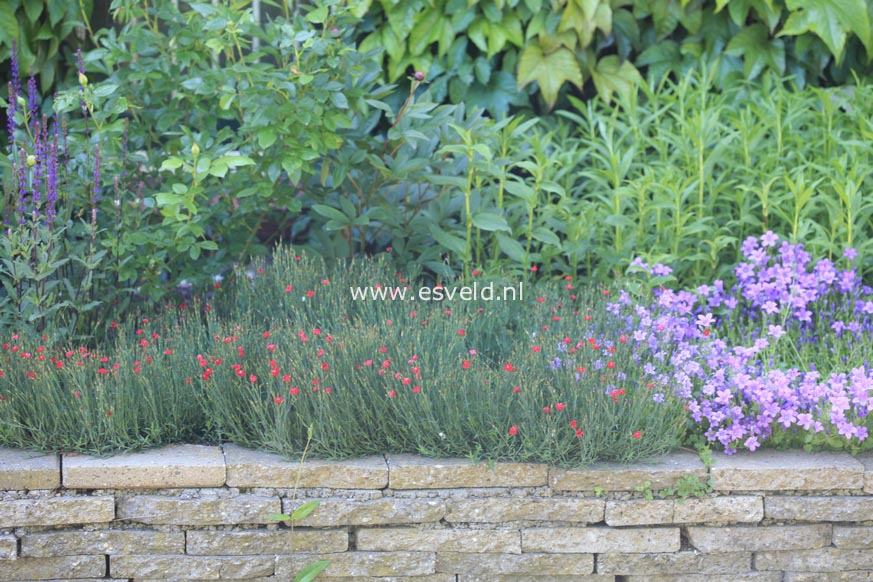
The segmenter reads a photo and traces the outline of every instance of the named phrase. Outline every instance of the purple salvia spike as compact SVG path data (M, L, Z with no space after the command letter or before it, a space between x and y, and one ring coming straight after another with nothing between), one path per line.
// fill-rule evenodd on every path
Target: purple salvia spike
M33 217L36 218L39 216L39 207L41 203L42 178L44 151L44 143L43 139L44 133L40 125L39 119L37 117L34 133L35 142L34 143L34 155L36 162L33 168L31 208Z
M17 42L13 40L11 55L11 81L14 93L16 97L22 95L22 90L20 72L18 59Z
M15 129L16 125L14 119L17 106L17 95L15 94L13 82L9 81L8 84L8 92L9 96L7 112L7 128L9 144L12 146L12 151L14 151L14 147Z

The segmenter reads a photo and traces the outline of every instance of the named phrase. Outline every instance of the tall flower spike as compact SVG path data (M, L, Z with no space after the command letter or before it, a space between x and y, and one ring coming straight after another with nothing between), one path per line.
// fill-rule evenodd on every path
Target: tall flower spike
M17 105L17 96L12 81L8 81L8 95L9 95L7 111L7 122L8 142L14 152L15 123L14 119Z
M56 215L56 211L58 188L58 132L56 129L48 156L47 171L46 200L46 213L49 229L52 226Z
M100 150L99 146L95 146L94 163L92 197L92 202L96 204L99 200L100 192L100 166L101 162L100 157Z
M36 133L38 130L39 119L40 113L39 108L40 110L39 96L37 90L35 78L32 74L28 80L28 99L27 103L30 122L30 126Z

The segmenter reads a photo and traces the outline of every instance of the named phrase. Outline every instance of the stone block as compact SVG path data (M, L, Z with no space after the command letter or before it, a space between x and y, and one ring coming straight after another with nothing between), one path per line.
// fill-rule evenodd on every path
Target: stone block
M831 524L816 524L814 525L765 526L705 527L688 527L686 531L691 545L698 550L705 552L782 550L823 548L831 545L832 528Z
M298 461L286 459L279 455L245 448L234 444L225 444L224 448L227 470L227 483L228 487L253 488L325 488L348 489L384 489L388 483L388 468L384 458L377 456L339 461L312 459L306 459L302 464Z
M106 561L104 556L70 556L47 558L22 558L0 563L0 581L52 580L56 579L68 581L73 578L103 578L106 574Z
M725 496L723 497L701 498L691 498L683 500L676 500L674 505L673 520L675 524L712 523L728 524L735 523L758 523L764 518L764 505L763 498L759 496Z
M385 498L369 501L353 501L336 498L322 499L317 508L306 518L294 522L295 526L328 527L351 525L356 526L397 525L439 522L446 514L446 502L441 499L415 499ZM305 499L283 499L283 512L290 515L296 507L309 500Z
M826 573L824 572L785 572L781 582L873 582L873 571L867 571L833 572Z
M405 454L388 455L389 479L389 488L394 489L469 488L510 487L533 487L547 485L548 467L544 464L518 463L498 463L491 465L464 459L434 459Z
M0 561L16 559L18 552L18 542L16 537L12 535L0 535Z
M598 554L596 569L599 574L630 575L650 575L654 574L665 575L692 574L742 574L752 571L752 553L746 552L705 553L693 551L682 551L673 553L656 553L622 554L610 553Z
M869 548L873 549L873 527L869 526L851 526L833 525L833 545L838 548L842 549Z
M659 575L635 575L627 576L622 578L622 582L783 582L782 577L782 573L770 572L750 572L742 574L719 575L705 574Z
M357 549L362 551L459 552L465 551L494 552L517 554L521 552L521 542L518 530L496 530L422 529L397 527L399 528L367 529L359 529L356 535Z
M873 451L868 451L857 456L856 460L860 462L864 467L864 493L873 494Z
M835 522L873 521L873 497L847 496L766 496L765 501L765 518L779 520L822 522L830 521Z
M649 525L671 524L673 520L674 506L673 500L654 499L656 500L635 499L624 501L610 501L606 502L605 519L606 524L610 526Z
M162 532L135 530L105 530L99 531L50 532L28 534L23 537L21 543L21 556L26 557L49 557L69 555L114 554L181 554L185 552L185 534L181 532Z
M518 575L569 576L594 573L594 556L590 554L563 554L529 553L514 555L499 553L473 553L441 552L437 554L436 568L437 572L464 575L490 576L507 575Z
M582 469L568 469L552 468L549 472L549 484L552 489L561 490L570 490L593 491L598 488L608 491L633 491L647 481L651 490L655 491L675 485L682 477L695 476L703 482L707 479L707 469L697 455L686 451L678 451L644 462L630 464L608 463L596 463Z
M763 449L755 452L741 451L734 455L714 455L711 471L715 491L814 491L862 489L864 485L864 466L848 454L840 452L828 452L808 453L804 451Z
M317 582L456 582L455 575L439 574L433 574L422 576L396 576L382 577L360 576L350 577L344 576L340 577L326 576L318 576ZM278 577L275 582L278 582Z
M206 498L196 499L179 499L174 497L153 495L120 496L117 507L118 519L146 524L195 525L221 525L277 523L269 517L281 512L281 503L278 497L246 495L225 499Z
M122 578L170 578L211 580L224 579L246 579L273 575L275 568L275 557L259 556L224 556L220 557L151 555L149 556L110 556L109 566L112 576Z
M299 554L292 556L278 556L276 560L276 576L286 580L290 579L306 565L319 560L328 560L331 564L324 570L323 577L373 577L422 576L435 574L435 554L431 552L377 552L355 551L337 554Z
M615 577L595 574L576 576L525 575L489 575L466 574L457 576L458 582L614 582Z
M115 499L111 496L71 496L36 499L29 499L11 500L0 503L0 526L5 527L32 526L45 526L109 522L115 518Z
M229 552L238 555L290 554L300 552L345 552L348 548L348 532L342 531L295 529L291 530L221 531L205 531L189 530L186 535L186 553L190 555L225 555Z
M603 553L607 552L626 553L643 553L676 552L680 550L680 528L669 527L661 528L625 528L619 529L604 527L591 527L589 528L531 528L522 530L522 552L567 553Z
M84 455L63 455L63 486L69 489L152 489L169 488L220 487L225 484L225 470L224 459L220 447L188 444L182 444L135 452L119 454L111 457L95 457Z
M754 567L758 571L811 572L830 573L835 572L859 570L873 570L873 552L866 549L850 549L823 548L811 550L772 551L756 553L754 557Z
M52 454L44 454L27 450L0 448L0 490L28 490L55 489L61 486L59 456Z
M596 523L603 520L605 501L601 499L589 498L503 498L477 498L451 499L447 501L448 509L445 519L450 523L501 523L513 521L553 521L583 523Z

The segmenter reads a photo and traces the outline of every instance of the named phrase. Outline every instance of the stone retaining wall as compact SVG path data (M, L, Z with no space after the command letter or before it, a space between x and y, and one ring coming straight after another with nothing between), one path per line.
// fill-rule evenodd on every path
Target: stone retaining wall
M184 445L102 459L74 455L54 456L0 449L0 581L62 580L80 582L102 579L142 582L237 579L253 581L292 580L297 571L319 558L331 561L319 582L669 582L772 582L873 581L873 456L852 457L846 454L761 451L729 457L716 455L709 470L693 453L679 452L646 464L626 466L600 465L581 470L550 469L540 464L499 463L491 466L458 459L426 459L405 454L337 462L309 460L301 464L231 445L220 447ZM320 507L292 529L270 519L271 514L288 513L308 499L321 499ZM711 483L712 492L702 496L662 498L657 491L692 482Z

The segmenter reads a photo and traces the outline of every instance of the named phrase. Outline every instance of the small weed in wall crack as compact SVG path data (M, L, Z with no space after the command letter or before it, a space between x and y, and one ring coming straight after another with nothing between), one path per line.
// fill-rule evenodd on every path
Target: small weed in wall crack
M284 522L289 522L291 528L293 531L294 522L302 520L312 513L320 504L320 500L311 500L304 503L294 509L290 515L282 514L274 514L269 516L269 519ZM294 582L310 582L323 572L330 563L328 560L321 560L308 564L295 575ZM311 424L308 428L306 445L304 448L298 468L292 499L296 499L296 494L299 488L299 483L302 471L303 463L307 455L313 434L313 427ZM350 549L352 543L353 535L350 535Z

